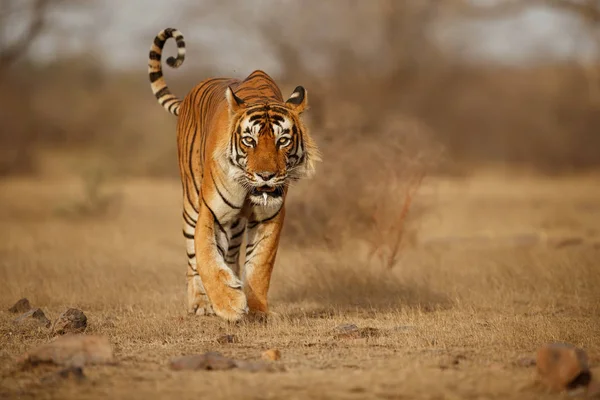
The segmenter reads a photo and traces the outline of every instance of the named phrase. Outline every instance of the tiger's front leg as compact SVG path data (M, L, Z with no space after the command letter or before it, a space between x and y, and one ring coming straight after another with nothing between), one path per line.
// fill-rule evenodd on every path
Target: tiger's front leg
M276 215L264 222L251 222L247 225L248 233L248 241L246 249L246 258L244 266L244 291L246 295L250 312L256 314L268 314L268 306L267 297L273 268L278 248L281 230L283 225L285 213L283 206Z
M213 212L205 202L201 200L199 208L199 216L195 231L195 244L197 267L201 280L214 312L219 316L230 321L236 321L242 318L248 311L246 297L242 289L242 283L226 263L224 259L227 246L227 235Z

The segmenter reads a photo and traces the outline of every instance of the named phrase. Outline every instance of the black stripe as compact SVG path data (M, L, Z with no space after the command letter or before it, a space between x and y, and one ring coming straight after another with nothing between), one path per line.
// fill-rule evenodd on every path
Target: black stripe
M230 252L232 250L238 249L241 245L241 241L239 244L231 246L228 248L228 252Z
M246 255L248 255L252 253L254 249L256 249L258 245L259 244L264 240L270 237L271 236L270 234L262 237L256 242L253 244L247 246L246 249Z
M221 192L219 189L214 177L214 176L211 169L210 173L213 183L217 192L225 203L231 208L236 209L240 209L243 207L241 206L237 206L233 204L225 198L225 197Z
M181 101L177 101L168 106L168 111L171 113L175 113L177 112L176 108L179 106L180 102Z
M281 208L273 215L272 216L260 221L254 221L248 224L248 227L252 229L253 228L259 224L261 224L265 222L267 222L273 219L280 213L281 209Z
M206 201L202 195L202 200L204 204L208 209L212 215L213 217L214 223L216 223L218 227L221 231L223 233L226 235L226 231L225 230L217 218L215 214L211 208L208 205Z
M217 249L223 258L225 257L225 253L222 247L217 243L216 248L217 246Z
M226 263L235 263L239 261L239 253L236 253L236 254L230 257L225 257L224 259Z
M242 229L242 230L232 236L230 239L231 240L235 239L241 236L245 231L245 229Z
M151 50L149 54L149 59L151 60L155 60L160 61L161 59L161 54L156 52L157 51Z
M194 145L193 145L196 141L197 133L198 135L197 122L195 126L191 127L192 131L192 136L190 140L190 145L188 149L188 163L189 171L191 171L192 179L196 193L199 193L200 191L196 178L194 171ZM211 88L210 86L214 79L209 79L202 84L195 92L191 104L197 104L201 110L204 109L204 101L207 94ZM201 146L202 152L200 155L200 160L203 160L204 150ZM201 136L202 141L204 142L206 134ZM200 120L200 126L204 126L202 119ZM201 119L203 114L201 113Z
M154 44L161 49L163 48L165 41L160 39L159 36L156 36L154 40Z
M188 234L187 232L183 231L183 234L185 238L190 239L194 239L194 235L192 234Z
M174 100L178 100L176 97L171 94L171 97L165 96L163 99L159 100L159 104L164 107L167 107L167 103Z
M149 73L149 78L151 83L153 83L160 79L163 75L164 74L160 71L156 72L153 72Z
M196 227L196 223L192 217L184 210L183 213L183 217L185 222L189 225L195 228Z
M196 254L195 253L191 253L190 255L190 253L186 253L188 257L188 258L192 259L195 258Z
M185 47L185 43L184 40L178 38L182 37L180 35L177 39L177 47L179 48L183 48Z
M159 99L164 96L170 94L169 88L165 86L165 87L159 90L155 95L157 99Z
M239 224L241 221L241 219L237 219L231 226L231 229L235 229Z

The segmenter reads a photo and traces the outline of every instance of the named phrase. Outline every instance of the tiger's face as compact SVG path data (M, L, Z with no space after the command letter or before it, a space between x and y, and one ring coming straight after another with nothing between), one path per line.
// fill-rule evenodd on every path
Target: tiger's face
M248 192L248 198L254 205L271 206L281 206L289 183L308 175L312 172L316 149L300 120L300 113L306 108L306 96L303 88L298 87L287 102L283 104L263 104L247 106L232 92L228 94L230 110L234 110L231 140L228 155L234 177Z

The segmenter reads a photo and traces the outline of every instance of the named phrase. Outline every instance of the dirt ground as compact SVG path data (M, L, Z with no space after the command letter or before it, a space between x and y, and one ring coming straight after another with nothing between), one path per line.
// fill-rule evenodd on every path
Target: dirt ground
M481 174L469 178L427 178L414 204L421 206L420 217L411 223L414 232L395 266L390 271L368 256L368 245L351 237L334 247L325 245L299 246L284 238L275 269L270 298L272 310L279 315L266 323L248 322L232 325L213 317L192 317L185 315L185 253L181 234L179 182L171 180L159 181L139 180L114 183L107 189L115 195L105 216L87 215L79 181L10 179L0 182L0 398L39 399L245 398L442 399L554 399L564 395L550 393L535 381L535 368L522 364L542 343L564 341L585 348L595 369L600 363L600 176L545 178L517 175ZM26 297L52 320L68 307L81 308L88 316L87 334L107 335L114 348L117 365L84 367L84 381L44 379L58 370L47 365L20 371L13 360L34 346L52 339L47 329L17 325L7 310L20 297ZM174 371L169 368L170 358L214 350L236 359L255 360L268 348L279 348L286 372L208 371ZM376 336L354 339L335 339L335 326L348 323L378 329ZM238 343L220 344L215 339L224 334L236 335Z

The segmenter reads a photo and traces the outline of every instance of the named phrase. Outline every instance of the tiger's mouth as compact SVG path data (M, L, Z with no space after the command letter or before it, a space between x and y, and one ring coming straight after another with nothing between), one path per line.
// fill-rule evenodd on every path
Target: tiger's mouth
M262 185L264 186L253 187L250 193L251 196L264 197L264 196L273 197L279 197L283 196L284 190L283 186L276 186Z

